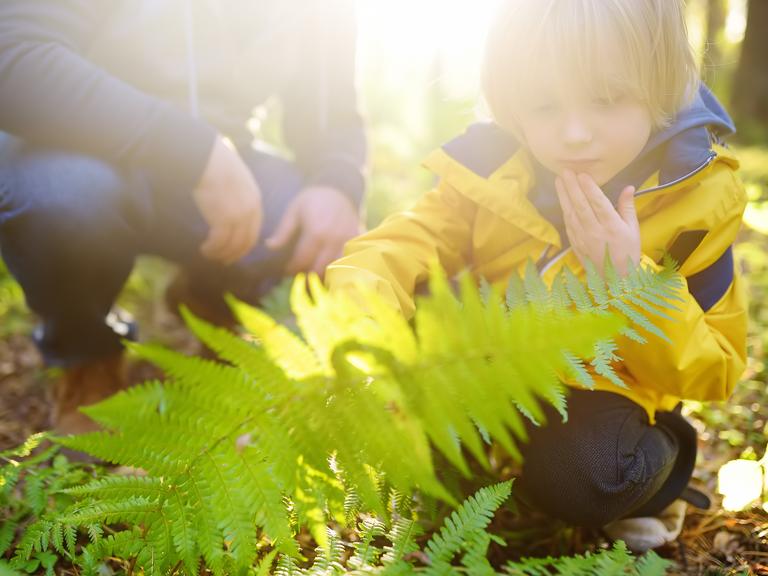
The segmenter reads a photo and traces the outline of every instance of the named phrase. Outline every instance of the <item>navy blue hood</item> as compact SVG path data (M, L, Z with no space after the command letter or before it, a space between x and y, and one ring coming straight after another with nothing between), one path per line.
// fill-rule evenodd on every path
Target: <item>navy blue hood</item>
M694 100L689 107L680 112L674 122L668 127L652 134L642 152L633 163L604 186L604 190L613 200L628 185L638 186L659 169L659 185L665 185L685 177L695 171L710 159L712 143L719 142L735 132L735 127L730 117L707 86L702 84Z

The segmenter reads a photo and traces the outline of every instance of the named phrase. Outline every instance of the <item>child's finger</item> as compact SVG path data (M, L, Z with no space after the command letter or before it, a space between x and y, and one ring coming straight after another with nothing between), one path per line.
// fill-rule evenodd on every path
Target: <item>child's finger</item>
M599 223L584 191L582 190L581 185L573 172L569 170L565 170L562 177L564 185L565 192L568 197L574 216L578 219L584 228L591 228L598 225Z
M621 193L618 203L618 213L623 221L634 230L635 229L639 229L639 223L636 211L634 194L636 189L632 186L628 186Z
M559 175L555 180L555 186L556 190L563 214L569 213L572 209L568 196L565 191L564 183L561 177Z
M563 214L566 233L571 245L575 248L579 240L581 234L583 234L581 223L576 216L571 204L570 199L565 190L565 184L561 178L557 177L555 181L556 190L560 201Z
M603 226L608 227L618 224L620 220L619 214L605 194L590 175L584 174L579 174L577 178L586 197L597 219Z

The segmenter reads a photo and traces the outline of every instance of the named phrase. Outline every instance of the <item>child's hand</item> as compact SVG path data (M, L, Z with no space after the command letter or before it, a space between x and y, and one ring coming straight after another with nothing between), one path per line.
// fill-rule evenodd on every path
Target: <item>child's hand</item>
M606 249L608 250L613 266L622 278L630 272L630 265L638 266L641 255L640 230L634 203L634 187L626 187L620 195L617 211L590 175L584 174L577 175L567 169L555 181L557 192L564 216L567 235L575 252L584 265L588 259L602 275Z

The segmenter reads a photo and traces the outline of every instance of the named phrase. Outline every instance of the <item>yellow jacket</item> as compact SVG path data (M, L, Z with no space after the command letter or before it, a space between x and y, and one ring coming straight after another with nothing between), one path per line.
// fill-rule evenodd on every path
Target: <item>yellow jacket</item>
M745 368L747 310L738 270L734 265L731 247L739 229L747 198L735 172L739 164L730 151L718 144L708 145L712 127L707 127L707 150L698 150L682 176L662 167L643 181L635 200L640 222L643 264L654 268L667 251L681 264L680 273L688 281L684 304L677 303L680 312L668 311L673 320L654 318L653 322L672 340L671 344L649 333L645 345L621 336L617 341L622 362L615 369L629 388L623 389L594 374L598 389L619 393L644 406L652 422L656 410L671 410L680 399L723 400L728 397ZM475 125L464 135L431 154L424 164L439 177L439 183L410 210L387 218L380 226L347 244L344 257L329 266L325 278L331 289L343 289L362 284L374 288L407 316L414 313L414 294L427 277L430 263L437 258L450 276L466 269L494 284L505 285L512 273L522 273L529 258L537 261L542 277L549 284L564 265L583 278L584 270L572 250L563 244L568 240L532 201L531 195L536 186L537 171L529 154L492 124ZM700 140L701 130L683 129L663 141L665 153L696 133Z

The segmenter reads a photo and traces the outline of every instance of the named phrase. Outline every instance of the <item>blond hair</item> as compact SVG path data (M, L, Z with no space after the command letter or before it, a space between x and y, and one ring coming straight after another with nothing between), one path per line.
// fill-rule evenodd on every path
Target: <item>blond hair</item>
M591 82L591 89L607 98L618 89L635 97L647 105L656 129L668 125L682 108L690 102L698 86L699 76L695 58L688 39L684 15L684 0L502 0L502 6L487 38L483 70L483 92L485 101L494 119L503 126L516 131L516 115L527 89L526 80L543 73L552 75L557 81Z

